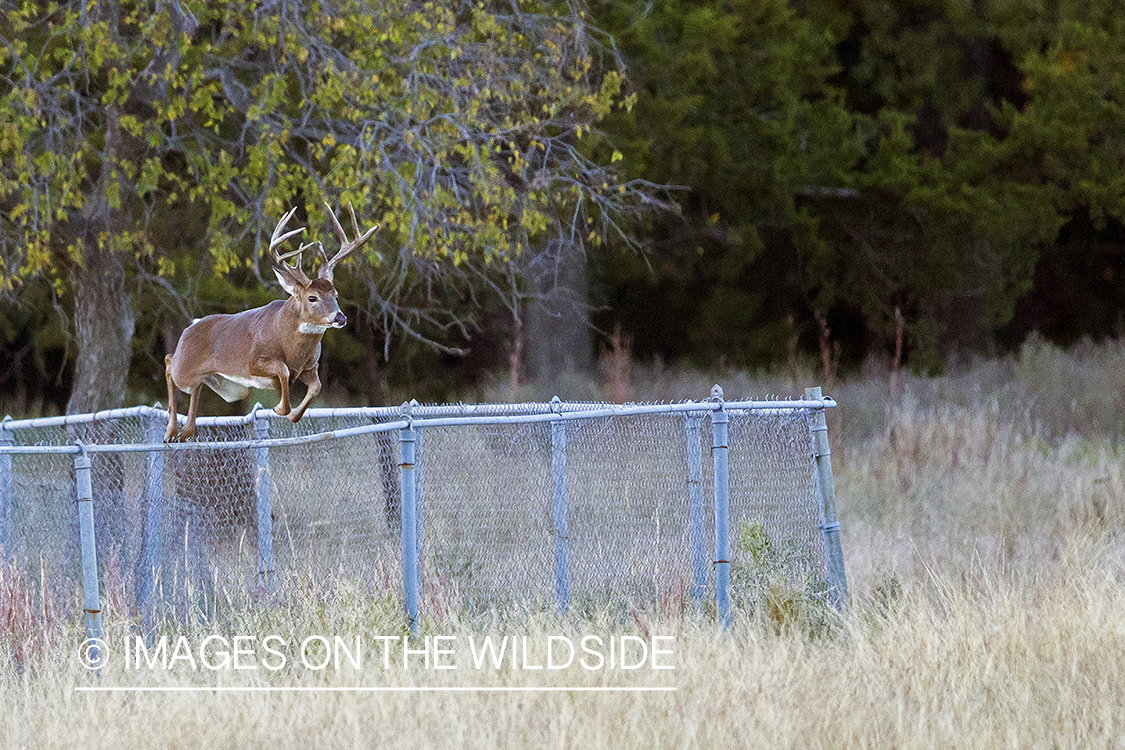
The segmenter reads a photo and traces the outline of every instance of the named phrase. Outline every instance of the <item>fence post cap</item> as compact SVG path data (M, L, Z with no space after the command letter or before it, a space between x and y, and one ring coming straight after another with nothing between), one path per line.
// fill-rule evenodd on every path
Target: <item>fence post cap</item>
M710 396L708 400L712 401L723 402L724 398L724 391L720 384L716 384L711 388Z

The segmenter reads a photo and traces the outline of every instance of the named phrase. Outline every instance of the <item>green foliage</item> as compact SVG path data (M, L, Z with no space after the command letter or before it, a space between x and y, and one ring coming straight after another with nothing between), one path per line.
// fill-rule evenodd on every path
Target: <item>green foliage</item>
M748 364L774 355L786 345L777 324L794 311L791 300L778 299L778 286L799 290L800 279L767 259L773 272L767 279L759 270L764 255L777 255L777 228L790 222L800 195L810 185L835 184L860 154L843 103L827 83L838 69L832 55L833 32L801 16L784 0L748 0L731 3L664 0L655 3L595 4L597 21L614 33L636 95L634 107L611 114L605 124L631 173L657 182L685 186L682 217L664 217L650 231L654 238L649 265L613 262L605 270L605 299L613 302L639 296L646 309L617 312L634 331L639 351L656 349L673 358L693 350L706 357L722 356L730 364ZM646 319L661 330L654 339L645 333Z
M751 607L763 624L778 632L797 629L810 635L820 635L829 628L833 617L833 612L824 595L825 581L812 579L795 583L791 577L791 570L799 562L793 552L777 548L763 524L743 518L735 532L732 583L736 599L742 606Z
M762 524L758 522L750 522L744 520L738 531L737 547L746 555L748 563L752 570L769 572L777 569L779 565L779 559L777 553L774 549L767 532Z
M1121 109L1121 12L1115 4L1097 3L1084 13L1063 3L1054 15L1035 4L999 3L969 7L918 1L897 6L866 4L857 15L857 58L847 72L846 86L861 126L875 134L852 182L861 192L858 200L815 208L816 237L807 243L807 280L821 309L843 303L859 310L868 326L886 339L895 331L894 309L903 309L917 353L929 357L956 344L979 345L1013 317L1017 301L1030 289L1036 263L1067 223L1088 213L1103 228L1107 219L1120 223L1125 205L1125 155L1118 137L1125 113Z
M595 79L574 15L493 15L484 9L394 2L375 5L344 0L337 3L296 3L282 14L251 2L187 3L181 7L137 2L28 6L5 17L9 54L0 59L9 72L0 142L4 164L0 195L7 203L8 237L27 241L22 263L8 265L7 281L48 269L61 223L73 212L120 211L130 202L152 209L157 202L204 204L207 209L206 241L220 273L254 264L239 242L246 231L261 232L299 196L355 203L380 218L385 242L423 257L457 264L511 259L555 227L559 207L578 211L582 222L570 238L581 243L601 236L599 221L621 207L615 175L581 158L572 143L620 102L620 77L611 71ZM158 250L139 233L123 245L150 256ZM156 218L150 214L129 221L142 227ZM598 184L589 190L576 176Z
M787 343L781 334L761 335L791 314L808 333L813 311L827 312L835 330L861 351L892 347L898 309L906 318L907 351L916 366L935 366L951 348L990 349L996 333L1012 321L1042 256L1051 254L1063 229L1077 224L1113 243L1125 221L1125 153L1120 136L1125 122L1121 101L1125 16L1118 3L1050 3L1011 1L969 4L920 0L898 3L807 0L800 2L663 2L599 8L600 21L616 34L638 97L634 108L610 119L617 147L637 174L686 186L685 222L661 225L653 268L611 269L606 298L631 300L624 288L653 278L645 304L672 308L656 324L670 334L652 348L737 363L780 359ZM643 329L646 318L627 309L614 315ZM643 330L633 331L640 351L650 339ZM1081 254L1081 245L1070 243L1065 251ZM722 323L733 332L710 333Z

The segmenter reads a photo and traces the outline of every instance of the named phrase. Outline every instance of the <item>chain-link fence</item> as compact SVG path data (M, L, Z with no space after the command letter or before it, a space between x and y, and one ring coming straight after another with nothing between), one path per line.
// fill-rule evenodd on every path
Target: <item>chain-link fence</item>
M166 411L145 406L91 415L4 422L0 432L0 545L11 563L26 566L29 580L85 580L88 610L99 610L97 583L146 616L212 613L219 604L243 606L258 598L344 579L379 592L395 591L409 616L500 609L589 611L622 604L688 608L745 603L779 580L842 605L846 596L842 567L831 554L839 546L826 444L817 444L824 408L835 405L815 392L802 401L684 403L670 405L538 404L310 410L297 426L262 408L242 418L201 418L193 442L163 444Z

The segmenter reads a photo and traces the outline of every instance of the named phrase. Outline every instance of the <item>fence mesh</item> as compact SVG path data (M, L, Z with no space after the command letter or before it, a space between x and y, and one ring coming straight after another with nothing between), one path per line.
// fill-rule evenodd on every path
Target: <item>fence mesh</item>
M625 415L546 422L428 426L418 422L417 483L422 612L554 608L564 595L574 611L596 610L614 602L687 607L693 593L714 585L711 420L700 412ZM101 575L135 605L150 612L210 612L220 603L244 603L264 594L346 579L402 596L399 433L392 430L296 445L91 454L96 536ZM730 412L730 504L733 587L747 601L779 577L819 592L826 587L824 548L807 408ZM2 460L10 462L8 557L28 567L31 579L81 579L73 455L12 454ZM135 444L162 440L164 418L152 413L82 424L7 430L16 445ZM292 437L375 424L376 416L319 417L309 414L298 426L274 418L199 424L197 442L249 441L257 437Z
M821 527L821 514L815 468L811 452L809 412L803 410L769 413L733 412L729 424L730 466L730 512L733 597L745 600L756 600L779 582L814 593L823 593L827 590L826 552Z
M687 476L687 435L683 416L647 415L576 423L568 433L568 475L571 515L570 521L572 585L576 602L586 601L595 607L599 602L633 597L644 602L670 598L681 601L690 594L692 581L689 499ZM704 468L704 477L710 477L709 462ZM710 494L710 481L703 485L705 493ZM703 520L708 531L711 527L705 513Z

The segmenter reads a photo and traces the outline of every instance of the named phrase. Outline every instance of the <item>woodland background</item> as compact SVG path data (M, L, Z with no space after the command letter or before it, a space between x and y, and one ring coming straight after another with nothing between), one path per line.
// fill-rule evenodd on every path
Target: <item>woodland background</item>
M933 373L968 355L1016 352L1029 336L1061 345L1125 334L1125 71L1125 7L1110 0L783 0L455 3L353 0L0 2L0 394L12 414L90 410L164 399L163 358L192 317L256 306L281 295L261 255L273 226L288 205L333 250L323 204L354 205L362 223L382 222L375 242L336 274L349 327L325 335L322 371L328 402L381 404L401 400L471 399L499 384L510 397L606 396L599 360L619 376L634 360L654 367L775 368L812 358L825 380L866 363Z

